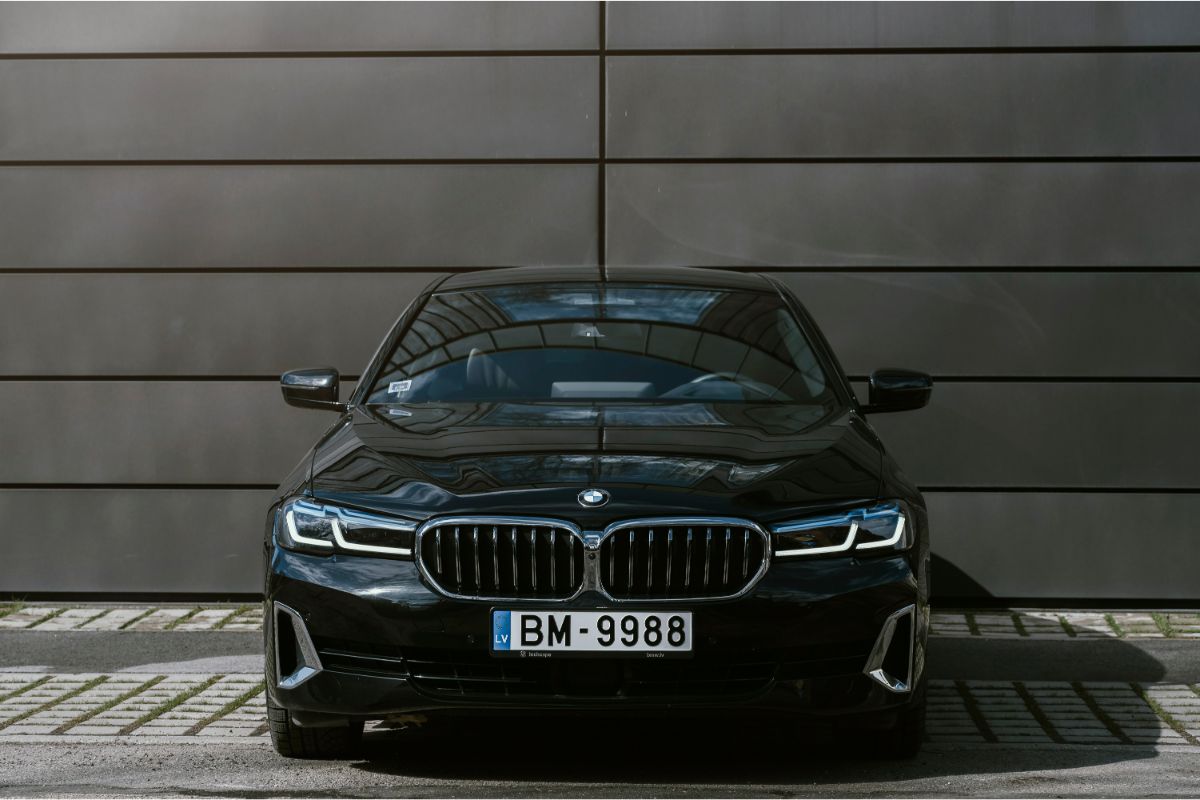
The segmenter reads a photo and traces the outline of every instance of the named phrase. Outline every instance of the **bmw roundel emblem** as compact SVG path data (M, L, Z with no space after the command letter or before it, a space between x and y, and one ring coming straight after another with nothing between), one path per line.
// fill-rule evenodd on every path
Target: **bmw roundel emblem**
M577 498L580 505L587 507L599 507L604 505L609 501L610 497L609 493L603 490L597 489L588 489L579 493Z

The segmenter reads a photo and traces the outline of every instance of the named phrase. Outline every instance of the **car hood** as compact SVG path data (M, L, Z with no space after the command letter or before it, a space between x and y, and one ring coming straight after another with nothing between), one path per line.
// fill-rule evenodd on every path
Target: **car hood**
M490 514L557 517L591 529L634 516L716 515L770 521L804 509L875 500L880 484L882 449L863 420L846 410L829 416L820 409L789 405L661 404L564 405L491 403L487 404L357 406L314 450L310 486L314 495L329 501L421 520L446 514ZM587 487L608 490L611 500L601 508L583 508L576 498Z

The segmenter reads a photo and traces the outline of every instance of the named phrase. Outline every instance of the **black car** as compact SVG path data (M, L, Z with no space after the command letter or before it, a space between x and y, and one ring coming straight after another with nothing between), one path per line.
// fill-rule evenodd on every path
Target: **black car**
M895 464L863 415L922 407L932 391L929 376L904 370L880 370L871 377L868 404L861 404L821 333L794 295L769 276L691 269L525 268L459 274L434 283L401 315L346 402L340 402L338 371L316 368L286 373L281 386L288 404L336 411L339 417L282 485L267 517L265 586L268 707L273 745L286 756L323 757L345 753L359 742L365 719L483 713L633 713L738 711L854 729L861 745L893 756L915 755L923 735L929 554L923 497Z

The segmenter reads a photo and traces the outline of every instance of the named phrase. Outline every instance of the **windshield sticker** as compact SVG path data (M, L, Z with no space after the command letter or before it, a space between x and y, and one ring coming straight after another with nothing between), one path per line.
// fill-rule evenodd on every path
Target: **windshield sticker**
M388 394L399 394L406 393L410 389L412 381L410 380L391 382L388 389Z

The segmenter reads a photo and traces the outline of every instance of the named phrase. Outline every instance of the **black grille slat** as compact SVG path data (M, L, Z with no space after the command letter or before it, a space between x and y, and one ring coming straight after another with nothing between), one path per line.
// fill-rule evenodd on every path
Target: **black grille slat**
M538 541L537 534L537 528L532 528L529 533L529 547L531 571L531 587L534 594L536 595L538 587L537 546Z
M491 536L492 557L493 565L493 586L498 590L501 585L500 579L499 560L498 527L493 525Z
M743 536L743 554L742 575L742 579L747 580L749 573L750 536L749 530L745 530Z
M726 587L729 583L729 569L731 558L731 537L732 533L730 528L726 528L725 535L725 549L726 553L723 562L723 576L722 585Z
M709 587L710 566L712 553L712 527L707 528L706 537L704 568L704 581L703 583L706 593Z
M456 582L459 587L463 586L462 575L461 546L460 545L460 529L456 527L454 530L454 538L455 546L454 559L456 575Z
M767 556L767 544L763 535L754 528L736 525L713 525L679 526L680 536L675 536L676 526L667 526L665 537L662 524L653 526L647 524L620 528L603 540L600 549L600 578L605 590L617 599L632 599L724 597L742 592L758 576Z
M422 532L416 548L426 575L448 594L465 597L563 599L575 595L582 583L584 552L583 542L574 532L560 525L511 524L481 518L428 527Z

